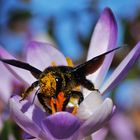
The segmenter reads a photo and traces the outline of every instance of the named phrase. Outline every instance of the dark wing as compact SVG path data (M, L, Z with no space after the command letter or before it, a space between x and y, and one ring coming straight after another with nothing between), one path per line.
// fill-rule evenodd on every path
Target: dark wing
M117 48L111 50L100 55L95 57L84 63L79 65L73 69L73 72L79 74L77 73L84 75L82 76L86 76L93 73L100 67L104 60L105 56L106 55L120 48L121 47L117 47Z
M27 63L20 61L12 59L8 59L0 58L0 62L1 61L7 64L20 68L30 71L33 75L34 77L38 79L40 74L43 72L38 69L34 67Z

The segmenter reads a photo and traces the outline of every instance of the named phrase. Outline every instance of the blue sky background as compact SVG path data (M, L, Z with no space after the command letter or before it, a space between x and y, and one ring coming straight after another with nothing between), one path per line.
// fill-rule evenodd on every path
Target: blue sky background
M136 16L140 7L140 0L129 0L125 1L117 0L116 1L110 0L101 0L97 1L87 0L76 0L78 1L70 0L60 0L59 2L56 0L42 0L38 2L38 0L32 0L26 3L21 0L10 0L6 2L2 0L1 13L1 17L0 22L3 31L0 38L0 42L4 44L6 48L12 52L19 52L22 48L26 39L26 35L22 34L14 34L6 30L6 27L8 19L8 14L9 10L18 8L23 9L28 9L34 15L30 21L30 25L34 34L41 33L47 33L48 29L47 21L52 17L55 19L54 35L58 42L58 45L60 49L66 56L70 56L75 60L83 55L83 48L81 43L79 42L77 34L80 33L84 38L89 37L89 34L91 34L94 24L102 10L106 7L110 7L113 11L117 19L118 24L119 28L119 35L118 44L123 43L123 27L120 20L121 18L125 18L131 20L133 20ZM14 37L16 39L16 43L15 41Z
M88 45L93 28L100 14L105 7L110 7L113 11L117 20L118 25L119 29L118 41L118 45L124 44L124 26L122 23L122 19L129 21L134 21L136 17L140 11L140 1L138 0L107 0L91 1L93 0L58 0L42 0L32 0L28 2L24 2L24 0L7 0L9 1L1 0L0 13L1 18L0 19L0 43L9 51L14 54L21 52L26 44L28 37L27 32L14 32L8 29L7 25L9 18L9 11L16 9L29 10L32 16L28 23L28 27L33 35L40 34L48 34L50 27L48 21L52 20L54 24L53 29L53 36L52 36L58 47L65 55L71 57L75 61L80 60L86 53L85 49L88 49ZM125 91L130 84L131 83L127 82L118 89L119 94L117 94L117 101L124 102L123 99L128 98L126 99L131 99L132 95L126 96L127 92L129 91ZM79 38L79 34L85 42L86 40L86 45L81 42ZM126 94L120 94L125 92Z

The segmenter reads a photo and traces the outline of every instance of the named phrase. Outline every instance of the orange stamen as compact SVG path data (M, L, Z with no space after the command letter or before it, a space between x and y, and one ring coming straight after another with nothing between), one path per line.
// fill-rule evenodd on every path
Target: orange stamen
M52 114L56 113L57 112L62 111L64 101L65 101L64 93L62 92L61 91L58 95L57 99L55 99L52 97L50 101L50 105L52 110Z
M54 105L56 102L54 98L52 96L50 103L51 108L52 110L52 114L56 113L56 110Z
M62 111L64 101L65 101L64 93L62 92L61 91L58 95L56 102L57 111Z

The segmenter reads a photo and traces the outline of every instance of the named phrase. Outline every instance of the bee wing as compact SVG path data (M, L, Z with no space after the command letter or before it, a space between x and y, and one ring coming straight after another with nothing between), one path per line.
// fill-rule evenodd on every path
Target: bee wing
M40 74L43 72L38 69L34 67L27 63L17 60L12 59L8 59L0 58L0 62L1 61L7 64L20 68L30 71L34 77L38 79Z
M74 72L84 75L82 76L86 76L95 72L102 64L104 60L105 56L106 55L120 48L121 47L117 47L117 48L111 50L95 57L84 63L79 65L73 69L74 73L76 73Z

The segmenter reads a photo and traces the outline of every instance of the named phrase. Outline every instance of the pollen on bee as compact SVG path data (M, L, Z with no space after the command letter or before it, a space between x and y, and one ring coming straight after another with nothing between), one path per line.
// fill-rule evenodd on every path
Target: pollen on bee
M50 93L51 96L54 92L55 89L56 91L56 81L54 76L50 73L48 73L48 74L41 78L40 81L40 89L42 93Z

